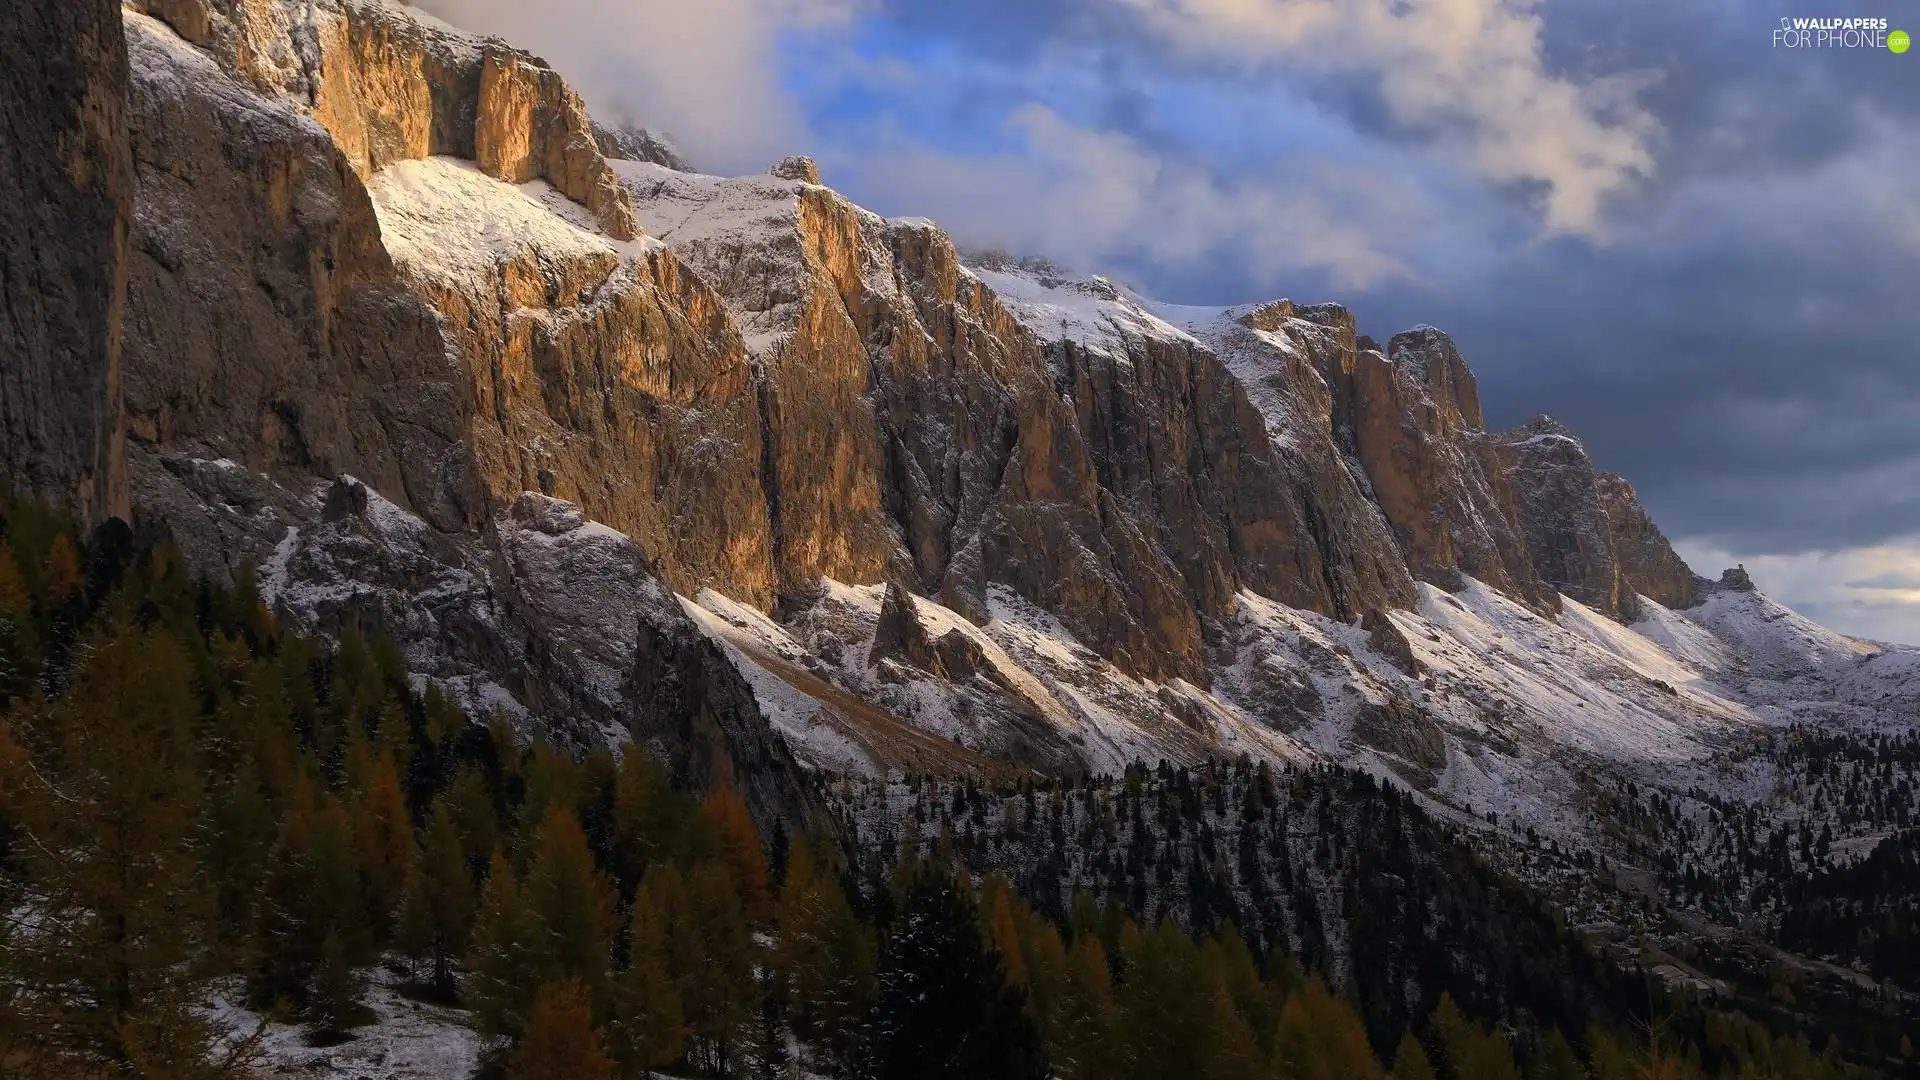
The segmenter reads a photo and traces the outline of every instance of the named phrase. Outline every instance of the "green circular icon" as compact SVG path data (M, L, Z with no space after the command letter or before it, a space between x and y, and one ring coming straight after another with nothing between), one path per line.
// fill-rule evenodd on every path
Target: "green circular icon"
M1890 51L1896 54L1902 54L1909 50L1911 42L1909 34L1904 31L1894 31L1888 35L1887 43Z

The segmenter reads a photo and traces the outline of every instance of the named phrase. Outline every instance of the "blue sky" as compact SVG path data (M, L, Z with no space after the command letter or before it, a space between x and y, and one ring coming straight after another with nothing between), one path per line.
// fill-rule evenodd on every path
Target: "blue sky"
M1920 5L1867 0L1824 6L1731 0L784 0L420 0L438 14L541 51L583 89L594 109L669 131L703 170L755 172L789 152L814 154L830 184L881 213L933 217L965 244L998 246L1121 277L1165 301L1222 305L1284 296L1346 302L1376 338L1421 321L1450 330L1479 375L1491 424L1549 411L1579 430L1602 465L1626 474L1699 571L1744 560L1773 594L1848 632L1920 640L1920 51L1775 49L1771 34L1783 16L1878 16L1920 33Z

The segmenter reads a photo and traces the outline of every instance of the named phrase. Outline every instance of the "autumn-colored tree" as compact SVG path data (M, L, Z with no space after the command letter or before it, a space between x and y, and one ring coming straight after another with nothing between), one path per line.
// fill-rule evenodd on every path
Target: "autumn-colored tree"
M470 975L466 995L475 1015L476 1026L483 1036L508 1040L517 1038L526 1024L538 983L528 976L537 971L532 960L540 930L526 904L522 891L504 852L496 848L487 879L482 906L474 927L468 961Z
M1538 1052L1527 1070L1527 1080L1586 1080L1587 1076L1585 1067L1569 1043L1557 1029L1551 1029L1543 1038Z
M57 701L15 709L8 757L8 826L21 840L10 849L16 862L5 902L34 929L9 941L0 978L20 991L14 1000L25 1013L20 1025L37 1059L57 1072L80 1076L126 1067L137 1056L176 1051L203 1060L211 1032L194 1007L200 987L193 968L212 909L212 894L200 870L204 804L194 737L195 704L187 657L170 633L139 630L118 616L92 635L64 695ZM57 539L46 569L49 592L65 595L79 586L71 545ZM186 1071L193 1060L166 1063Z
M1279 1074L1285 1080L1365 1080L1382 1076L1382 1070L1374 1055L1359 1018L1350 1005L1332 995L1318 978L1310 978L1300 992L1291 995L1281 1009L1274 1053Z
M871 1005L874 988L875 949L868 931L856 918L837 880L824 869L815 853L804 844L793 851L775 912L774 966L795 1034L814 1047L824 1063L844 1070L851 1065L864 1019Z
M1068 976L1057 1008L1053 1010L1046 1028L1049 1056L1061 1080L1091 1080L1122 1075L1127 1066L1117 1025L1118 1011L1112 990L1109 963L1099 938L1093 932L1080 933L1068 958Z
M573 807L555 802L548 805L535 839L522 893L535 930L529 960L533 967L527 974L543 982L576 981L600 1004L606 1001L609 952L612 938L614 900L611 888L598 869Z
M769 915L768 875L760 840L743 796L734 788L722 788L712 792L701 802L699 814L717 838L724 863L750 922L763 923Z
M475 911L473 882L453 814L445 798L434 801L412 875L401 921L400 942L408 957L430 966L430 987L441 1000L451 1000L455 995L454 961L466 951Z
M1463 1014L1450 996L1443 995L1432 1016L1432 1027L1442 1052L1444 1074L1448 1080L1520 1080L1519 1070L1515 1064L1510 1046L1504 1038L1486 1031Z
M691 1033L710 1066L723 1072L738 1053L759 1008L759 988L754 978L755 950L743 903L726 865L714 860L697 865L687 880L687 925L699 950L698 965L683 985L682 1001Z
M383 749L376 754L365 781L366 786L357 792L352 807L353 842L359 861L372 932L376 941L390 940L400 908L406 896L409 874L412 870L415 841L395 759L389 751Z
M524 1035L507 1061L505 1080L613 1080L616 1066L605 1050L599 1033L594 1027L590 992L572 980L542 986L533 1002Z
M1403 1033L1395 1054L1392 1069L1393 1080L1436 1080L1436 1073L1426 1052L1410 1030Z
M628 933L628 963L617 979L614 998L614 1021L610 1030L616 1056L629 1076L642 1076L648 1070L667 1067L680 1060L685 1050L686 1028L679 992L669 972L667 938L670 919L665 908L648 883L643 881L635 895Z

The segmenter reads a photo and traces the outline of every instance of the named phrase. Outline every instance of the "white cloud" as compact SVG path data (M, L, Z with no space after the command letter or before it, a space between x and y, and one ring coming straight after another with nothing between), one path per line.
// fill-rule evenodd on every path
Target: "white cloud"
M801 108L781 87L782 67L775 48L782 32L842 24L860 10L857 0L490 0L415 0L418 6L468 31L497 36L548 59L586 98L597 116L622 117L672 134L677 144L702 168L724 172L758 172L785 154L804 152L812 141Z
M1652 171L1656 122L1635 100L1645 77L1631 74L1578 82L1550 73L1543 58L1537 0L1111 0L1139 17L1150 31L1197 56L1256 65L1280 62L1292 70L1368 79L1396 124L1432 134L1456 150L1477 175L1496 183L1540 186L1545 224L1553 232L1597 234L1603 201Z
M867 150L835 155L832 162L859 174L861 188L909 212L931 216L966 244L995 244L1092 266L1144 252L1160 265L1186 265L1225 254L1253 282L1305 271L1327 274L1341 288L1359 288L1412 273L1395 253L1428 216L1421 195L1411 186L1376 171L1304 162L1285 172L1226 182L1190 162L1156 151L1124 135L1080 128L1046 106L1028 103L1010 113L1006 122L1026 152L972 157L948 153L896 135Z
M1681 540L1674 545L1696 571L1714 577L1720 568L1743 564L1759 589L1775 599L1839 631L1860 637L1920 644L1920 538L1846 550L1780 555L1739 555L1710 544Z

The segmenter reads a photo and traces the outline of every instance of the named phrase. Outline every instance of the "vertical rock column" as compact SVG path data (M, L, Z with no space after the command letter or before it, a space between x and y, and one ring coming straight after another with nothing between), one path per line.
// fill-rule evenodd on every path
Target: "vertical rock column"
M120 379L120 331L125 290L125 260L134 182L127 122L128 63L119 0L6 0L0 11L0 194L0 364L0 473L14 490L68 502L88 522L127 512Z

